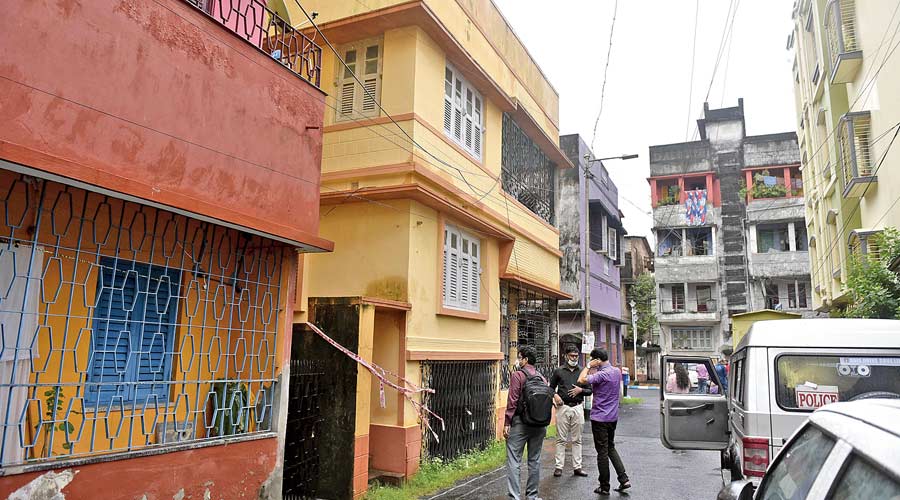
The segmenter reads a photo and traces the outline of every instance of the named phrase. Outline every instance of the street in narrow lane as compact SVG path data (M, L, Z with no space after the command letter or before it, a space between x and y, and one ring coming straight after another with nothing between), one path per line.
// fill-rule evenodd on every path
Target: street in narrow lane
M616 443L634 487L623 493L612 492L610 498L625 498L637 500L685 500L714 499L721 486L718 452L687 451L674 452L663 447L659 440L659 394L657 390L630 389L628 395L644 399L640 405L623 405L620 410L620 418L617 430ZM589 424L586 423L583 437L584 451L584 468L590 477L580 478L572 476L570 457L568 457L563 477L553 478L555 439L546 440L543 447L540 495L545 500L559 500L604 498L592 492L598 486L596 457ZM503 500L508 498L506 492L506 468L502 467L485 475L463 481L451 488L426 498L432 500L462 499L469 500ZM523 465L523 483L526 472Z

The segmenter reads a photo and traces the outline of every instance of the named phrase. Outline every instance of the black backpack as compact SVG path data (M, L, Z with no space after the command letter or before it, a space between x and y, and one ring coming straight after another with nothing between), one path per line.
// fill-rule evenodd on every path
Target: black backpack
M539 427L544 427L550 424L552 415L554 390L549 387L540 374L536 372L534 375L530 375L522 369L519 370L525 374L526 378L519 400L519 415L525 425Z

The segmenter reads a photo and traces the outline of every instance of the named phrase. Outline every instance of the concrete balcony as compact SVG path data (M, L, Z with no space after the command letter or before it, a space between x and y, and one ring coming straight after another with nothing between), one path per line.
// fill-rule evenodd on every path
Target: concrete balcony
M718 306L718 301L714 300L701 300L689 298L685 303L673 304L671 300L660 301L660 309L658 317L658 322L664 324L715 324L719 322L721 318Z
M99 190L150 202L192 217L212 220L310 250L331 248L332 244L318 237L319 187L325 94L318 89L321 49L258 0L233 1L165 0L150 2L118 2L102 0L81 3L66 12L64 23L41 2L10 0L5 9L13 14L0 19L0 91L4 105L0 107L0 144L4 144L0 159L32 169L39 178L52 175Z
M717 256L712 255L704 256L685 256L655 257L655 276L658 283L687 282L717 282L718 276Z
M749 269L751 277L786 278L791 278L804 276L808 277L810 272L809 259L809 255L807 251L796 251L794 252L782 252L752 253L750 256L750 265Z
M858 73L862 63L862 51L857 39L856 28L856 17L855 0L831 0L826 7L825 20L825 34L831 59L831 84L851 83Z
M684 204L679 203L675 205L659 206L653 209L654 224L656 228L688 227ZM721 208L715 207L708 203L707 208L706 222L705 226L718 226L721 222Z
M804 201L805 197L793 197L791 198L784 198L753 200L747 205L747 215L748 221L752 223L801 219L805 218Z

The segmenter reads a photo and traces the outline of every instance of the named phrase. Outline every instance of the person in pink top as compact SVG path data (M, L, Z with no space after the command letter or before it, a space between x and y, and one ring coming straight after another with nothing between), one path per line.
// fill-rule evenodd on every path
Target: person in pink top
M688 393L691 387L689 375L683 364L679 363L674 363L674 370L668 376L666 386L665 388L667 393Z
M696 370L698 378L698 392L702 394L708 393L709 385L709 373L707 368L705 364L701 363L696 365Z

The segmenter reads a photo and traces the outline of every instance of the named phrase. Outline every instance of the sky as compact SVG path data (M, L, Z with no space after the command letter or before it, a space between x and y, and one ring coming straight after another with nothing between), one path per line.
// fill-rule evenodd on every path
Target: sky
M619 190L619 205L625 216L623 222L629 234L651 237L648 146L696 140L696 119L700 117L708 88L710 108L737 106L738 97L743 97L748 136L796 130L792 75L793 55L785 49L792 26L791 15L793 0L622 0L618 1L603 107L593 151L596 157L638 153L639 159L604 162ZM615 0L494 0L560 96L560 134L579 133L589 145L600 108L602 83ZM730 2L738 4L730 43L725 48L711 88L710 84ZM697 16L696 42L691 79L695 11Z

